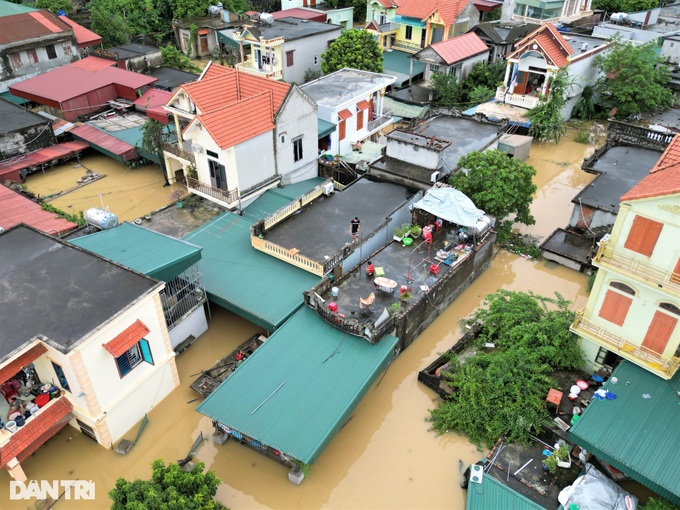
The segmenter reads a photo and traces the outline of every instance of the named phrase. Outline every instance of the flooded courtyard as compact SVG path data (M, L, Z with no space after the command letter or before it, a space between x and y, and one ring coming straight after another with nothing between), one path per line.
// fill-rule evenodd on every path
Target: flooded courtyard
M488 268L387 370L368 393L346 426L339 432L314 465L310 476L298 487L288 481L286 468L230 441L220 447L206 440L195 456L223 480L217 497L233 510L257 508L340 509L465 508L465 492L459 486L459 465L475 462L487 453L454 432L439 436L428 430L427 412L437 404L439 396L417 381L417 372L450 347L460 335L459 321L473 311L484 297L500 288L551 295L557 291L579 308L586 304L586 276L548 261L527 259L501 250ZM150 422L138 444L125 457L103 448L71 427L66 427L22 464L28 478L36 480L82 479L96 482L96 501L59 501L53 508L109 509L107 494L118 476L150 478L152 460L159 458L172 463L184 457L201 431L208 439L212 431L210 420L194 412L196 395L189 388L199 370L207 368L258 330L251 323L213 305L211 329L176 359L182 385L149 413ZM572 197L594 177L580 170L580 163L589 147L572 141L575 132L571 131L560 145L534 143L529 162L538 169L536 199L532 209L538 223L528 231L543 238L568 222ZM8 502L7 490L10 477L4 469L0 475L0 508L33 508L34 501ZM125 206L132 212L134 199L114 211L123 220ZM34 186L48 188L49 170L40 184L27 183L33 192ZM105 179L80 189L99 200L98 193L89 189ZM169 188L162 188L162 176L155 166L163 197L170 194ZM130 216L131 220L159 206L153 206ZM137 433L135 428L125 436L131 439Z

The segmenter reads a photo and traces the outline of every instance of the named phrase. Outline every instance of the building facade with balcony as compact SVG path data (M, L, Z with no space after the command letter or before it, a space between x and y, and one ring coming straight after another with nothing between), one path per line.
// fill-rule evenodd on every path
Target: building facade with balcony
M512 18L513 20L531 23L562 22L571 22L593 14L592 7L592 0L560 0L545 2L537 2L534 0L515 0Z
M680 139L676 136L648 176L641 181L622 197L617 218L609 239L601 241L599 250L592 262L599 268L587 306L578 313L571 329L583 339L582 347L589 362L595 365L610 365L619 356L665 379L671 379L680 365L680 247L677 241L680 231L677 219L680 207Z
M164 145L164 156L168 178L172 182L184 179L190 191L232 210L244 207L267 189L308 179L317 176L317 139L318 125L316 103L296 86L210 63L198 81L181 86L164 107L172 114L177 133L181 133L178 140Z
M607 48L609 43L603 40L579 35L563 36L552 23L547 23L516 43L514 51L506 56L507 66L503 84L497 89L495 98L497 102L529 109L536 107L539 103L541 97L549 94L551 78L562 68L567 68L569 75L573 82L562 115L564 119L569 119L574 106L580 97L584 87L597 81L598 72L593 65L595 57Z
M13 290L0 295L0 375L3 403L17 396L27 403L34 400L39 409L14 431L0 429L0 466L8 470L13 478L24 481L26 477L20 463L62 428L68 424L107 448L111 447L180 383L171 346L160 296L164 284L24 225L18 225L0 234L0 253L5 263L0 279L0 287ZM57 388L50 397L40 393L44 386Z
M411 53L415 53L428 46L467 32L479 22L480 15L472 0L405 0L396 8L396 16L385 21L399 24L399 28L394 34L394 38L390 47Z
M358 143L372 138L376 139L383 129L392 124L392 116L383 114L383 101L386 89L396 81L396 77L367 71L345 68L305 84L299 87L318 104L318 119L336 125L331 133L319 140L318 150L334 154L346 154L354 149Z
M321 71L321 55L335 39L339 37L343 27L329 23L323 23L316 21L290 17L274 20L270 23L262 21L246 25L240 30L234 31L233 39L240 42L247 42L250 49L249 56L242 51L241 63L237 64L237 69L262 77L293 83L304 83L306 71Z

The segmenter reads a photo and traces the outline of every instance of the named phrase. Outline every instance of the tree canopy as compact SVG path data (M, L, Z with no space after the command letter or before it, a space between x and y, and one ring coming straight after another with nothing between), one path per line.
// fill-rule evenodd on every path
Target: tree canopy
M102 43L105 48L128 43L136 36L144 35L159 41L171 30L172 13L170 0L92 0L89 5L91 10L92 30L102 37Z
M215 475L214 471L203 472L204 464L199 462L191 471L185 472L176 464L170 464L166 467L162 460L155 460L152 465L153 470L151 480L135 480L130 482L122 478L117 479L115 487L108 494L113 503L111 510L143 510L147 509L170 510L227 510L227 507L213 499L221 482Z
M649 43L641 46L637 46L618 39L614 39L609 50L605 53L597 56L594 66L602 72L602 76L598 82L597 89L599 95L598 104L608 109L616 107L616 116L622 118L635 114L669 108L674 102L673 92L666 86L670 81L668 68L662 64L656 52L655 46Z
M366 14L367 2L364 0L325 0L324 3L327 6L335 8L354 7L353 11L353 15L354 21L362 21L366 19Z
M435 73L430 76L434 104L438 106L462 108L467 108L487 101L494 97L497 85L503 78L506 67L505 61L500 60L490 65L480 62L475 65L465 79L459 82L456 76L449 74Z
M169 45L161 47L161 52L162 66L182 71L193 72L200 72L200 68L194 65L188 57L178 50L175 46Z
M553 141L557 144L566 131L566 126L562 111L566 104L569 93L572 87L572 81L569 77L567 68L564 67L550 77L548 97L540 96L539 105L528 111L527 116L531 121L531 125L529 129L529 134L540 141Z
M514 221L528 225L534 224L535 220L530 211L530 205L537 186L531 181L536 172L533 167L496 150L484 151L486 152L473 151L459 160L459 167L466 171L460 171L449 178L449 184L455 187L467 195L476 205L487 213L496 217L499 222L514 214Z
M60 10L62 10L68 14L72 14L75 9L72 0L36 0L34 6L38 9L47 9L54 14L57 15Z
M603 10L610 13L619 12L623 12L628 13L652 9L659 5L659 0L593 0L592 5L593 9Z
M328 48L321 56L322 57L321 68L324 74L329 74L345 67L380 73L383 71L383 56L378 44L371 33L362 29L350 29L342 33Z
M530 435L548 416L544 397L554 383L550 375L554 370L577 369L583 364L575 335L568 330L575 314L569 310L570 303L557 294L555 299L519 292L500 290L486 298L484 305L475 312L467 324L481 322L481 332L476 341L481 345L486 342L493 342L497 349L489 354L481 352L461 363L454 357L448 370L442 373L445 380L453 389L452 395L429 414L432 428L440 433L452 430L464 432L475 444L490 446L501 436L507 433L508 440L523 443L528 442Z

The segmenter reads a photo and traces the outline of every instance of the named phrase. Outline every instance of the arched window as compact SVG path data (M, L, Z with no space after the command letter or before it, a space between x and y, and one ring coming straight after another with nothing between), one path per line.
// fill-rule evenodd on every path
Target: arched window
M675 305L671 303L665 302L663 302L659 304L659 308L663 310L680 316L680 308L679 308Z
M624 283L611 281L609 285L610 287L618 290L627 294L634 296L636 295L636 291L632 288Z

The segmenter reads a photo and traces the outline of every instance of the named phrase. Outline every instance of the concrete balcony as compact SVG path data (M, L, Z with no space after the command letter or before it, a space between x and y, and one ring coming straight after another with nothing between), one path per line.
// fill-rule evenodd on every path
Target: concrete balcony
M574 333L595 343L645 369L666 380L671 379L680 365L680 358L676 357L670 358L665 357L642 346L634 343L618 335L612 333L602 326L596 324L583 316L583 309L577 312L575 321L569 329Z
M619 274L627 276L656 289L663 289L674 294L675 296L680 297L680 274L674 273L673 270L660 268L640 259L618 252L608 245L606 241L600 242L600 247L597 254L592 262L597 266Z
M187 186L190 191L209 200L213 201L223 206L231 209L238 205L239 196L239 192L238 188L230 190L225 190L203 183L196 179L187 176Z
M173 142L166 142L162 144L163 151L195 165L195 157L193 151L191 142L183 141L175 141Z
M497 87L496 95L495 97L498 102L520 107L528 109L532 109L537 106L539 102L539 98L535 96L505 93L506 87Z
M264 68L260 69L253 60L252 55L251 55L242 63L236 64L236 68L241 71L261 77L268 78L266 79L280 80L283 78L282 74L282 70L278 69L268 70Z
M398 50L414 54L423 49L420 45L403 41L396 41L392 46L392 48Z
M378 131L392 122L393 117L390 115L383 115L373 120L368 122L368 126L367 127L369 136L374 133Z

